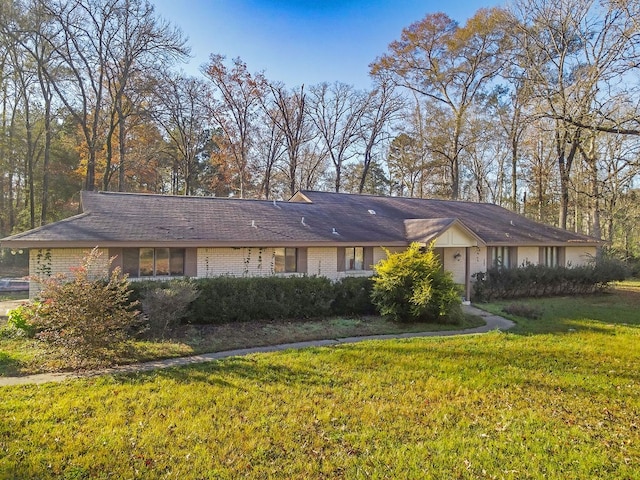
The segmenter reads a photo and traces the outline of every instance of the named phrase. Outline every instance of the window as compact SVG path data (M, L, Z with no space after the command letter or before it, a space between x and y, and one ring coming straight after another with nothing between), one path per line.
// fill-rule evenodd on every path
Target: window
M345 250L345 271L354 270L364 270L364 247L346 247Z
M551 267L558 267L560 264L560 247L541 247L541 263L546 266Z
M274 248L274 273L282 273L297 272L297 248Z
M146 247L144 248L123 248L123 272L133 278L138 277L169 276L184 276L185 254L185 249L179 248L154 248Z
M496 267L505 268L511 268L512 264L515 264L514 259L511 258L511 248L506 246L502 246L498 247L491 247L491 265Z

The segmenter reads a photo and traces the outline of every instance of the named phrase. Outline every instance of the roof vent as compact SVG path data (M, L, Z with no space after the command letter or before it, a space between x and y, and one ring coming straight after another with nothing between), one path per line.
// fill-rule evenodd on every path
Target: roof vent
M510 220L510 224L511 226L515 226L515 222L514 224L513 220Z
M376 215L376 211L372 209L370 209L369 208L368 213L372 215Z
M257 228L257 226L254 219L253 221L252 219L251 226L253 228Z
M305 222L305 218L304 215L301 219L301 224L304 226L308 226Z
M335 235L339 235L339 234L336 229L337 228L333 228L332 230L332 234Z

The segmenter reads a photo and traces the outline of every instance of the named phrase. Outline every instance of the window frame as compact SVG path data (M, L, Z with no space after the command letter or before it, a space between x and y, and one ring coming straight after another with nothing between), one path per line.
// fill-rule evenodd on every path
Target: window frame
M344 267L344 271L365 271L365 248L356 246L354 247L345 247L344 251L345 261Z
M122 249L122 271L130 276L130 278L140 279L151 278L161 278L184 277L186 265L186 248L170 247L126 247Z
M273 270L275 274L296 273L298 272L298 247L275 247L273 253Z

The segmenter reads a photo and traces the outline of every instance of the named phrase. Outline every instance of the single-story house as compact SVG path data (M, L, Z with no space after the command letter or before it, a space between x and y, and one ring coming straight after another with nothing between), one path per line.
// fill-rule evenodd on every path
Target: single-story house
M288 201L274 201L106 192L81 192L82 214L2 239L2 247L30 249L30 276L66 272L79 264L86 252L96 246L104 251L103 259L115 258L111 266L118 266L132 278L206 277L224 275L244 276L308 274L338 279L344 276L371 275L373 265L386 256L383 247L391 251L403 251L410 243L433 244L445 268L464 289L466 298L470 298L472 275L497 263L508 268L528 263L555 266L581 265L594 257L601 240L538 223L494 204L440 200L304 191L299 191Z

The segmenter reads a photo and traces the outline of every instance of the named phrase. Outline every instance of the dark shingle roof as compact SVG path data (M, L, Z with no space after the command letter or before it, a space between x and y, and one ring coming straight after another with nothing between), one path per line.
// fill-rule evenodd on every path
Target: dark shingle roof
M498 206L478 203L303 191L289 202L281 202L203 197L170 196L103 192L82 192L83 214L3 239L5 246L34 247L144 245L150 246L168 244L205 247L210 246L329 245L338 243L366 245L404 245L414 239L436 236L455 222L460 223L475 234L481 242L490 245L526 245L597 244L598 240L534 222Z

